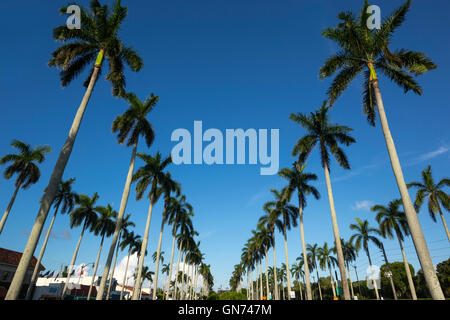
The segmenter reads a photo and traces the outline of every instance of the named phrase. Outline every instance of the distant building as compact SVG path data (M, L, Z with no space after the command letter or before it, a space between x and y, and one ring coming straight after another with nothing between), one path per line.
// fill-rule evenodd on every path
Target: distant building
M10 250L4 248L0 248L0 299L4 299L6 293L9 288L15 272L22 256L22 253ZM29 267L26 273L23 286L19 294L19 298L24 298L27 290L30 283L31 277L37 262L37 259L33 256ZM39 267L39 272L45 270L45 268L41 263Z
M53 299L60 298L66 281L66 277L41 277L37 280L32 300ZM87 298L87 297L93 276L72 276L69 281L65 295L75 297L78 299ZM96 276L94 282L91 294L91 299L95 298L101 281L101 276ZM112 297L117 295L116 286L117 282L114 278L111 289L111 297ZM109 284L109 279L106 284L107 288Z

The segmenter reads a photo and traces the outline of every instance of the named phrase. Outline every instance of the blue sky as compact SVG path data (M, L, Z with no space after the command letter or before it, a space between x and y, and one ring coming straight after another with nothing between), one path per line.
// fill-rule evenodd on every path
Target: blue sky
M179 127L193 131L193 121L202 120L204 128L232 129L236 128L280 129L280 167L289 166L293 159L290 155L294 143L305 132L288 118L291 112L308 112L318 108L324 99L329 82L318 80L318 70L326 58L335 51L334 45L319 34L322 30L337 23L336 15L343 10L359 11L362 1L287 1L171 1L123 1L129 8L129 17L122 26L121 35L125 44L133 46L144 59L144 69L138 73L127 72L127 88L143 99L152 92L160 96L160 102L149 118L156 131L156 140L149 150L141 143L139 151L168 155L175 143L170 141L171 132ZM1 117L0 155L11 152L10 142L17 138L33 145L49 144L54 150L41 166L41 179L37 184L19 194L0 240L0 246L19 251L23 250L38 210L38 203L82 97L85 73L65 89L61 88L57 71L46 66L51 53L58 45L51 37L52 29L64 23L66 18L58 13L60 1L31 1L25 6L19 2L2 1L0 7L4 15L0 22L0 34L4 45L0 59ZM436 180L448 175L450 148L448 95L450 66L447 17L450 7L449 1L434 1L432 7L426 1L413 1L412 9L393 41L393 48L401 47L426 52L439 67L419 78L425 95L406 94L381 76L380 83L388 118L407 181L418 180L423 169L430 163ZM216 287L226 287L234 264L239 262L241 249L262 213L262 204L271 199L270 188L282 188L285 182L277 176L259 176L259 165L182 165L169 168L195 210L194 224L200 234L201 248L216 280ZM399 196L380 127L370 127L362 115L361 98L361 82L358 78L336 103L331 113L333 121L352 127L358 143L346 148L352 170L342 170L333 162L331 168L334 197L341 236L347 240L350 236L349 225L355 217L367 219L375 226L374 214L367 209L372 204L384 204ZM86 113L64 178L76 177L75 191L91 195L95 192L100 194L99 204L111 204L118 210L131 150L118 144L110 129L113 119L127 108L126 103L111 96L110 85L102 79L97 84ZM305 212L306 243L332 243L332 230L323 172L315 152L308 162L307 171L318 174L317 186L323 197L318 201L310 199ZM80 230L70 229L68 216L58 216L43 264L51 271L70 261ZM441 222L433 223L424 207L419 216L434 264L448 259L450 250ZM145 199L137 203L133 189L127 209L136 225L135 232L143 234L148 203ZM100 239L88 234L83 241L77 262L93 262ZM288 233L290 264L300 255L299 228L295 228ZM155 252L160 222L161 205L157 205L150 231L149 252ZM5 209L13 192L12 181L0 179L0 206ZM388 257L392 261L402 261L397 241L385 241ZM383 18L404 1L376 1ZM419 266L412 242L408 237L405 245L407 257L417 271ZM368 261L362 251L356 263L359 277L363 277ZM277 262L285 262L281 238L277 233ZM163 248L169 260L171 240L168 231L163 240ZM374 264L382 264L381 253L371 247ZM106 260L106 249L100 263ZM83 6L89 1L78 1Z

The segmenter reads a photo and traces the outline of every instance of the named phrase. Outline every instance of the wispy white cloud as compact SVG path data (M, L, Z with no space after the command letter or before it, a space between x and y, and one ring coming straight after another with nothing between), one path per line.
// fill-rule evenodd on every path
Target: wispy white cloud
M374 204L373 201L365 200L361 200L363 201L356 201L354 205L352 207L353 210L362 211L362 210L367 211L371 210L370 209L373 205Z
M407 165L415 165L434 158L444 154L448 152L450 149L449 145L444 144L435 150L422 154L416 157L410 161Z

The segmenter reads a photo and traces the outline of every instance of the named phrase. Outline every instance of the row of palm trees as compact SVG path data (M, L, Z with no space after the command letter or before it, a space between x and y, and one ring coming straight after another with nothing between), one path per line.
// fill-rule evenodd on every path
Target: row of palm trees
M179 244L178 249L183 255L185 263L194 263L195 271L201 270L211 285L212 279L208 266L203 265L201 254L193 238L195 232L189 227L192 208L185 201L178 183L171 178L170 173L163 171L171 162L170 157L164 159L159 152L154 156L138 152L139 141L143 139L148 149L154 141L155 133L147 118L160 99L152 93L145 101L140 101L136 95L125 91L125 66L136 72L142 69L143 61L136 51L123 43L119 36L120 27L127 16L127 8L122 6L120 0L116 0L111 8L95 0L91 0L89 9L81 8L81 29L69 29L64 25L55 28L53 34L54 40L65 43L53 52L48 64L61 70L60 75L62 86L65 87L93 62L89 76L85 83L86 91L74 119L66 141L62 148L41 201L37 217L32 229L26 246L5 299L14 300L18 298L29 266L41 234L51 206L55 204L55 216L62 201L62 212L70 212L76 202L78 206L71 214L71 226L83 225L79 241L69 266L73 267L84 232L88 229L101 236L102 240L97 258L96 270L104 238L112 235L112 239L96 299L100 300L109 297L110 287L106 286L108 279L112 279L119 248L129 234L125 213L132 183L136 182L136 192L138 200L142 199L148 188L149 207L147 221L138 254L139 260L132 299L138 299L140 286L145 277L144 258L147 249L152 210L160 196L164 196L164 208L157 253L153 298L156 294L163 229L166 223L172 225L173 244L178 238ZM117 134L117 142L133 148L118 213L110 207L96 207L97 193L92 198L82 194L70 200L57 200L63 186L71 181L61 182L66 166L68 162L87 106L106 59L110 70L105 79L111 83L113 96L122 98L129 104L129 108L115 119L112 125L112 132ZM41 163L51 148L45 147L38 147L34 149L20 141L14 141L13 146L20 150L20 155L9 155L1 158L1 164L12 162L5 172L5 177L9 178L18 173L14 194L0 224L0 233L4 226L19 189L28 187L39 179L40 174L34 162ZM95 216L108 211L115 223L96 227ZM146 164L134 173L135 158L142 160ZM48 239L48 234L38 260L42 259ZM188 286L193 293L193 281ZM174 245L173 245L171 263L172 268ZM66 12L67 7L62 7L61 12ZM37 277L36 269L33 278Z
M269 292L274 292L274 299L280 299L282 294L285 300L285 293L283 289L283 283L287 284L288 293L291 290L289 271L295 280L300 283L299 279L303 278L304 287L306 291L304 299L308 299L307 293L311 288L311 283L306 275L307 271L316 270L317 279L320 279L318 270L328 270L332 293L334 298L339 295L337 291L338 283L334 276L333 266L338 266L338 261L335 256L337 252L336 245L330 249L326 241L321 248L316 244L306 244L306 260L303 254L297 258L295 263L288 269L286 264L282 263L281 268L267 267L267 251L272 247L274 252L274 235L268 234L263 224L258 224L257 231L252 231L252 236L242 250L241 262L234 266L234 270L230 279L230 285L232 289L242 288L243 275L247 274L248 278L247 297L251 299L261 299L269 296ZM389 262L381 238L388 239L397 239L402 256L410 294L413 300L418 300L410 268L404 251L403 242L410 233L405 215L401 208L401 199L396 199L385 205L375 205L370 210L376 214L375 219L378 223L378 228L371 227L368 221L355 218L355 223L350 225L350 230L354 232L348 241L341 239L346 270L348 275L352 298L356 297L351 278L350 264L356 260L359 251L363 249L368 259L376 298L380 300L379 289L375 280L379 276L374 274L373 266L369 248L370 242L382 250L387 270L390 274L389 278L395 301L398 298L390 269ZM266 273L257 267L266 256ZM431 169L428 167L422 172L424 177L430 178ZM322 292L319 280L317 282L319 297L322 301ZM284 233L285 228L282 221L278 220L279 229ZM256 278L261 280L252 281L254 269L257 274ZM303 298L302 283L299 287L301 300ZM439 182L443 184L449 183L450 179L444 179ZM424 185L423 182L414 182L409 185ZM423 200L419 195L416 199L416 204ZM433 203L433 199L429 198L429 202ZM445 206L449 204L439 203ZM264 222L268 218L263 217ZM274 266L276 264L274 255Z
M379 85L378 71L383 74L407 92L412 91L417 94L422 95L422 88L413 78L437 67L425 54L405 49L395 50L391 48L392 37L397 28L403 23L412 1L408 0L382 22L380 29L369 30L365 24L369 17L368 9L369 3L365 0L359 16L347 11L337 15L340 21L336 27L328 27L321 33L324 37L335 42L339 51L327 59L319 71L320 78L324 79L336 75L327 91L328 100L323 103L319 110L307 114L301 113L291 114L290 118L306 130L306 134L298 140L293 149L292 156L299 158L293 165L294 176L288 175L289 180L301 174L301 170L312 152L317 146L324 171L330 208L336 255L345 299L351 299L347 278L344 255L336 214L329 170L332 156L343 169L351 169L348 160L340 145L349 146L357 141L349 133L353 130L346 126L331 123L328 113L339 97L359 74L363 76L363 111L370 125L375 126L377 108L392 168L401 197L406 221L432 298L442 300L444 298L416 212L415 208L410 198L392 136L390 132ZM305 198L298 194L299 208L287 204L294 189L291 184L281 192L273 190L277 202L264 205L265 214L259 224L263 224L271 241L275 242L275 226L282 231L285 241L286 265L288 266L287 240L286 231L292 223L294 227L299 216L304 260L306 256L302 219ZM260 261L261 257L259 244L253 245L257 242L254 238L245 245L242 262L244 269L253 270L254 260ZM436 198L449 205L448 194L433 195L430 210L433 214L440 211ZM305 264L306 298L311 300L311 294L308 264ZM420 203L428 192L419 192L419 199L416 204ZM275 299L278 291L275 287Z

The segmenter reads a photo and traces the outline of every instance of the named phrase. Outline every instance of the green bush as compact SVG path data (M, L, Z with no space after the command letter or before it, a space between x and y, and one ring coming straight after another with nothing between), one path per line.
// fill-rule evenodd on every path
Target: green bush
M219 300L247 300L247 298L244 294L233 291L223 292L219 297Z
M207 298L207 300L219 300L219 295L215 292L211 292Z

